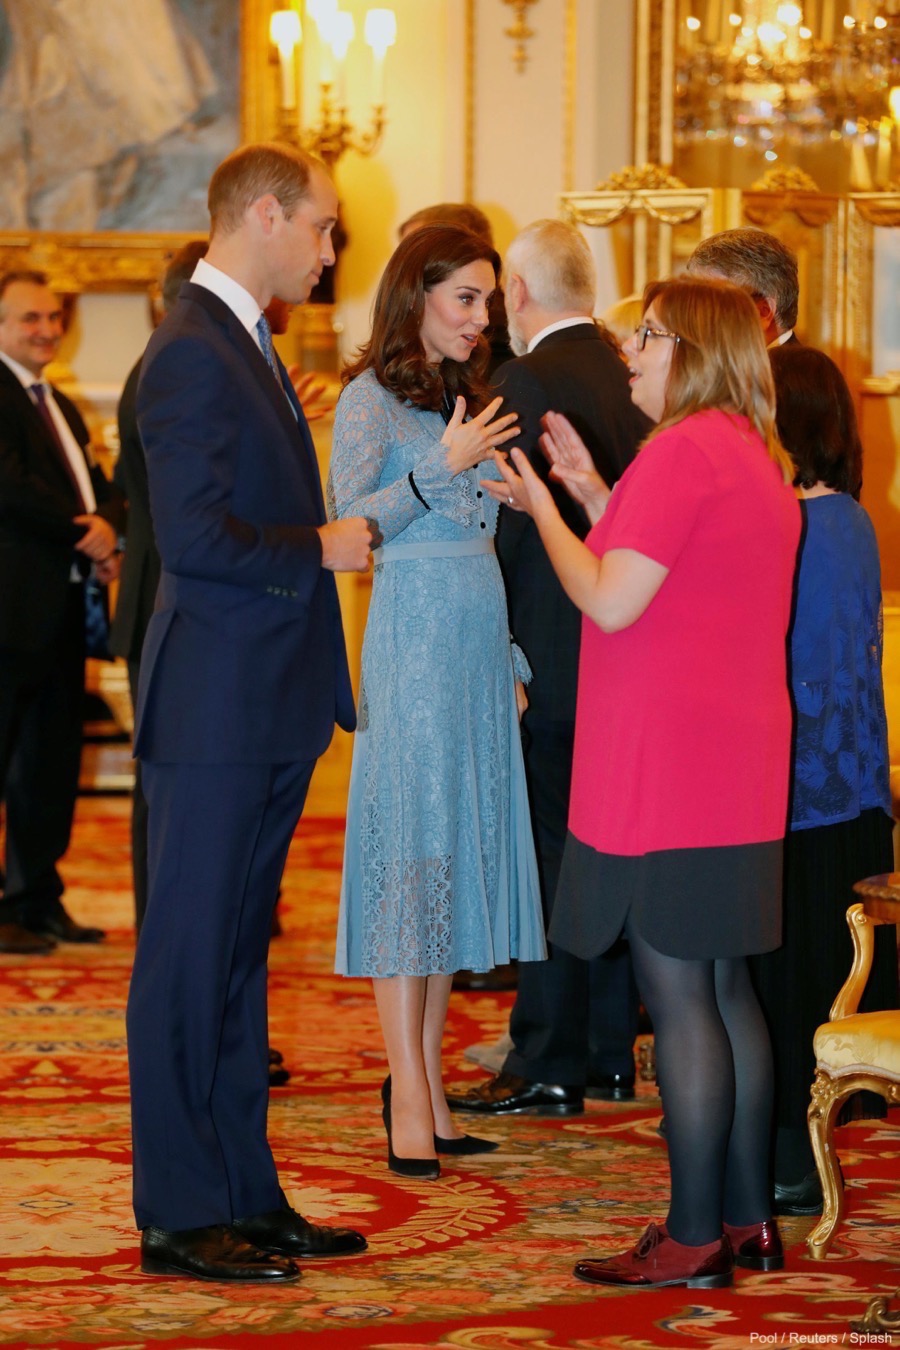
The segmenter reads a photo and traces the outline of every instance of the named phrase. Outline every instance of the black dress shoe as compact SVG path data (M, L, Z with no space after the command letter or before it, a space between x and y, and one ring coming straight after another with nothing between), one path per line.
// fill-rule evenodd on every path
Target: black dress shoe
M513 962L505 965L498 966L486 972L477 972L466 970L457 971L453 976L452 989L457 990L478 992L485 991L509 991L517 988L517 967Z
M291 1076L290 1071L283 1065L270 1064L268 1070L268 1079L269 1087L273 1088L285 1086L290 1080Z
M584 1109L584 1097L581 1087L535 1083L503 1071L491 1079L461 1095L447 1093L446 1100L451 1109L496 1116L528 1113L549 1116L568 1116L582 1113Z
M588 1098L594 1100L617 1101L633 1100L635 1096L635 1074L588 1074L585 1093Z
M268 1052L268 1061L270 1065L279 1066L283 1064L283 1056L281 1052L270 1046Z
M104 930L94 927L83 926L74 921L66 912L62 911L35 919L33 923L25 925L30 931L44 935L65 943L95 944L103 941L107 935Z
M290 1208L281 1208L263 1214L234 1222L233 1226L237 1233L259 1248L295 1259L323 1258L355 1255L365 1251L368 1242L360 1233L348 1228L333 1228L312 1224Z
M782 1184L776 1181L774 1189L774 1214L779 1215L807 1216L821 1213L823 1208L823 1195L817 1171L814 1170L806 1175L802 1180L794 1184Z
M293 1282L299 1278L299 1270L293 1261L259 1248L226 1224L187 1230L168 1231L153 1227L144 1228L141 1238L141 1271L150 1275L187 1277L211 1281L278 1283Z
M44 954L56 948L56 942L51 938L29 930L17 923L0 923L0 952L19 955Z

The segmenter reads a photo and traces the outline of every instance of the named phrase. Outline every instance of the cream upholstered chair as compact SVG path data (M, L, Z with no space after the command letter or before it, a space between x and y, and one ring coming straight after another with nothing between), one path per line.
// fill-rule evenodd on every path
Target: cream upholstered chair
M824 1259L844 1213L844 1188L833 1139L834 1125L841 1105L851 1093L865 1089L881 1094L891 1105L900 1102L900 1009L859 1014L857 1010L872 965L875 925L900 923L900 872L867 878L853 886L863 902L853 904L846 913L854 950L851 972L830 1009L829 1021L818 1028L814 1037L816 1072L808 1115L809 1132L824 1199L822 1218L806 1240L813 1259Z

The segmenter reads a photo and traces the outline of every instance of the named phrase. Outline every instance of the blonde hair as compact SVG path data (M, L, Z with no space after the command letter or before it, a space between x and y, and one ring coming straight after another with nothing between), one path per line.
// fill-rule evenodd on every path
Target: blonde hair
M633 335L643 316L644 304L641 295L636 294L620 299L610 306L600 315L600 320L615 339L620 347Z
M663 326L681 339L674 347L667 383L663 416L648 439L694 413L715 408L745 416L761 437L771 458L781 469L785 482L792 483L795 471L790 457L782 445L776 429L774 380L757 311L747 292L727 281L684 276L650 283L644 292L644 310L653 305Z

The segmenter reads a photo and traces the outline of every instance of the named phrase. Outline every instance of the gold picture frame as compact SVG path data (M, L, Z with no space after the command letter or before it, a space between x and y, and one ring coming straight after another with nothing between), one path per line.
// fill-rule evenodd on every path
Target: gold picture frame
M172 231L146 232L111 231L91 233L20 230L0 232L0 272L32 267L46 272L54 288L63 293L74 294L89 291L143 291L156 280L168 255L197 234L196 230L186 233ZM269 69L268 21L271 10L270 0L235 0L239 8L240 36L240 143L271 137L275 123L275 88Z

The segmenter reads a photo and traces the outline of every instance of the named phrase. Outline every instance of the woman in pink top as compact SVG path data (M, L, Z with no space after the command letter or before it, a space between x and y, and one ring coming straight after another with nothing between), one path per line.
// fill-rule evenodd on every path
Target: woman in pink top
M681 278L648 287L643 324L625 345L634 402L659 424L611 494L568 422L551 413L545 443L557 476L586 510L593 528L583 545L564 525L548 492L518 450L501 466L506 484L484 486L533 516L564 588L584 614L569 833L550 935L553 942L587 959L603 951L625 931L642 995L653 1021L667 1129L672 1192L665 1224L651 1224L632 1252L578 1263L574 1273L587 1282L640 1287L726 1285L734 1262L762 1271L781 1267L784 1255L770 1211L768 1159L772 1090L771 1049L745 958L780 945L781 845L786 823L791 718L786 669L786 641L800 523L791 462L776 437L773 378L751 298L726 282Z

